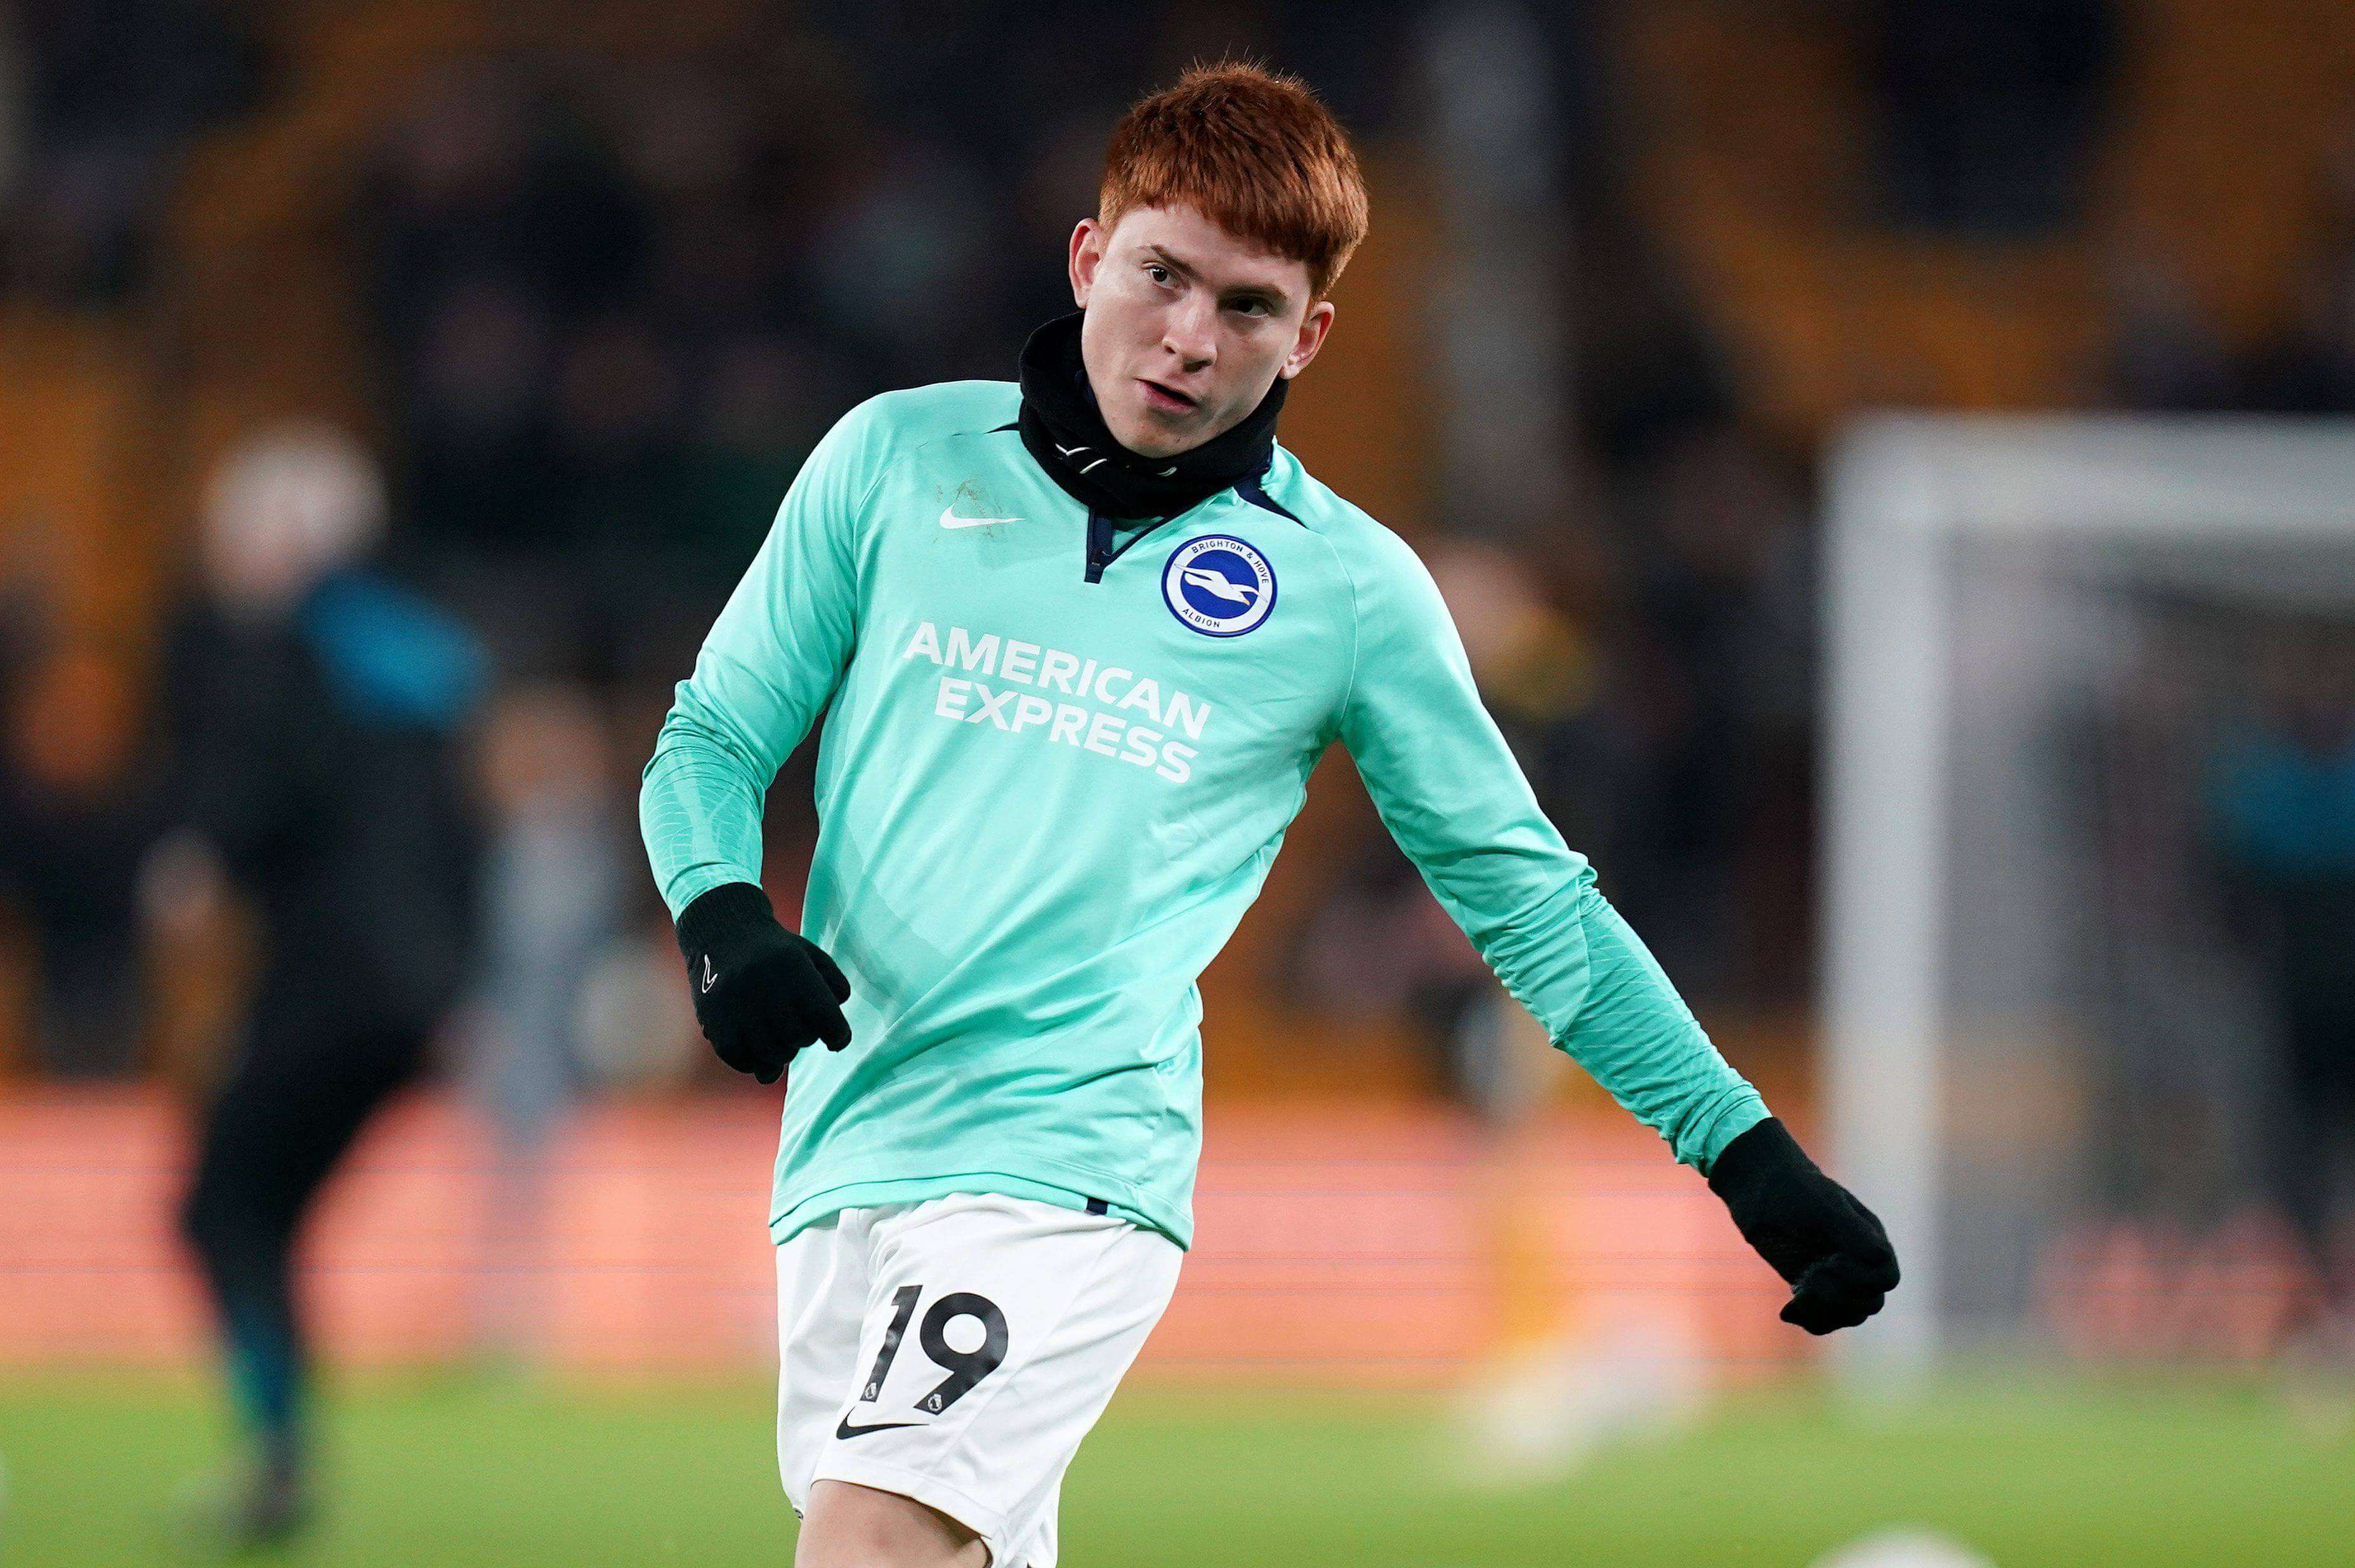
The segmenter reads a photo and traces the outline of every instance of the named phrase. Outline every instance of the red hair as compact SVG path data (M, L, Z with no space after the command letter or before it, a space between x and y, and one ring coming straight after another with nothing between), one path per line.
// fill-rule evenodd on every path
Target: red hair
M1299 80L1240 60L1189 68L1176 83L1136 102L1119 122L1108 144L1098 220L1108 232L1129 210L1188 204L1220 227L1275 254L1301 261L1308 271L1312 299L1323 298L1368 230L1369 204L1357 159L1343 128L1309 87Z

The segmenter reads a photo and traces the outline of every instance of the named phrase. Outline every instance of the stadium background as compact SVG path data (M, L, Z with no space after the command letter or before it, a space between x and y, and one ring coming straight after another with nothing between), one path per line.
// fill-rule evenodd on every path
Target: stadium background
M217 1071L252 968L248 925L143 926L158 648L186 596L205 479L224 454L289 419L330 421L380 453L395 498L387 563L464 614L494 653L497 695L473 741L483 816L509 896L559 887L588 933L544 1060L498 1037L499 952L445 1032L436 1077L370 1133L316 1221L305 1272L335 1366L340 1488L321 1561L779 1561L791 1526L765 1467L761 1382L773 1349L762 1202L774 1107L701 1051L633 827L634 773L692 650L810 443L852 401L894 385L1009 374L1028 328L1069 306L1059 261L1119 109L1190 59L1243 49L1309 79L1360 139L1376 223L1337 292L1340 330L1284 419L1283 440L1431 561L1538 792L1735 1061L1803 1129L1817 1122L1822 453L1863 409L2355 413L2355 21L2325 0L2005 0L1965 8L1838 0L1217 6L32 0L0 16L0 1545L25 1562L145 1561L161 1497L214 1445L201 1315L171 1229L189 1104ZM1335 755L1253 912L1204 982L1210 1127L1198 1249L1172 1311L1072 1484L1072 1561L1806 1562L1885 1528L1932 1529L1998 1561L2343 1561L2355 1490L2344 1369L2282 1331L2312 1286L2249 1185L2196 1225L2123 1194L2092 1264L2061 1234L2015 1343L1926 1392L1844 1405L1708 1192L1573 1073L1555 1069L1389 842ZM805 751L770 799L770 889L793 909L813 820Z

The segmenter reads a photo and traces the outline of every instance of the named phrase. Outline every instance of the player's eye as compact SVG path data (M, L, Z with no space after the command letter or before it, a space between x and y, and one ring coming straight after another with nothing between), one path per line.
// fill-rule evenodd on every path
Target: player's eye
M1266 301L1254 297L1248 297L1233 302L1232 308L1262 317L1271 314Z
M1146 262L1144 268L1156 283L1166 284L1171 281L1174 275L1167 267L1156 262Z

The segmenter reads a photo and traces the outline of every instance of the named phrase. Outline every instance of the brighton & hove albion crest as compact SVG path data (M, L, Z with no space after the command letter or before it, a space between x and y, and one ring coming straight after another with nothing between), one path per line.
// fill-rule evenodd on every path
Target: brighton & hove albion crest
M1167 604L1178 620L1206 635L1238 636L1259 626L1271 612L1277 595L1276 580L1265 558L1251 545L1231 536L1206 536L1186 541L1170 554L1164 571L1162 589Z

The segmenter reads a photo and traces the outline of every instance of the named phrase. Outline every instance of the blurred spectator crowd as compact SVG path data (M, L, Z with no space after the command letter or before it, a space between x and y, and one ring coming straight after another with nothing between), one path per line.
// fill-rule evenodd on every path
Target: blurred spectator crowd
M98 305L124 300L140 287L179 161L199 137L256 104L268 74L258 39L231 8L197 0L26 0L0 14L0 283L12 293L56 303Z
M496 972L477 977L475 1016L504 1006L565 1068L488 1074L527 1120L594 1056L629 1076L627 1039L684 1028L657 903L635 865L630 793L655 722L804 454L840 411L875 390L950 378L1009 378L1026 332L1068 306L1060 262L1071 222L1092 207L1103 135L1125 101L1196 55L1246 48L1310 78L1372 150L1416 138L1422 4L1212 9L819 4L774 10L724 52L621 62L552 50L459 59L425 76L385 120L330 213L368 325L388 522L376 564L459 616L487 658L493 693L470 740ZM1625 152L1585 21L1548 16L1549 67L1568 109L1564 232L1575 238L1570 444L1580 499L1555 530L1497 539L1470 517L1405 519L1456 608L1484 686L1550 814L1702 1007L1792 1008L1808 987L1814 751L1812 458L1760 433L1728 356L1661 266L1619 185ZM137 309L177 165L199 140L286 90L256 8L197 0L30 0L0 18L0 278L9 300L69 310ZM0 624L7 748L0 760L0 892L35 960L36 1069L66 1075L136 1071L146 974L132 961L142 865L169 819L162 711L110 751L91 714L134 700L100 668L47 655L38 596L12 584ZM2010 235L2068 225L2125 44L2105 5L1832 7L1857 33L1881 158L1878 223ZM2117 269L2112 348L2087 382L2091 406L2355 411L2355 156L2339 244L2318 264L2300 318L2274 343L2228 349L2166 272L2142 257ZM1287 972L1311 1001L1401 1008L1443 1049L1490 982L1376 828L1300 930ZM772 795L773 891L788 909L811 833L805 757Z

